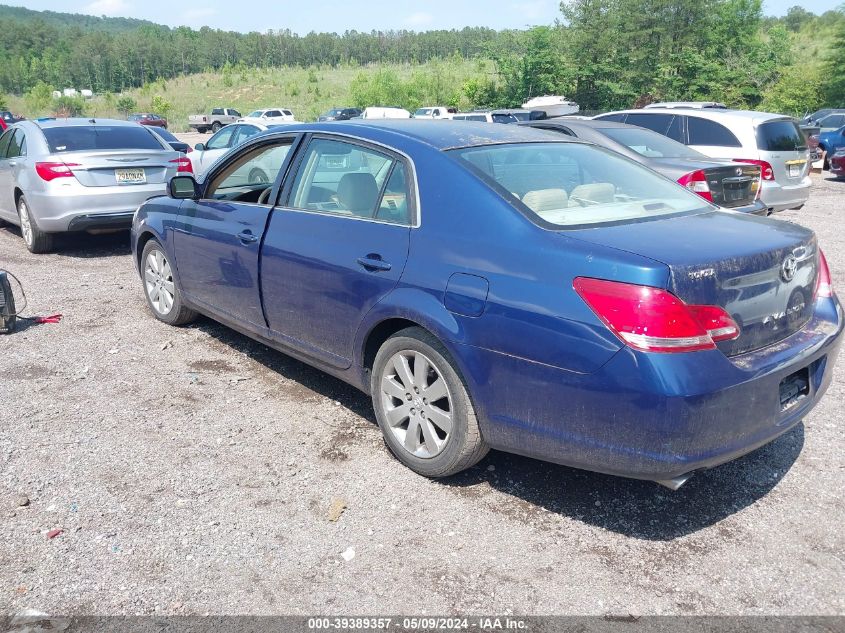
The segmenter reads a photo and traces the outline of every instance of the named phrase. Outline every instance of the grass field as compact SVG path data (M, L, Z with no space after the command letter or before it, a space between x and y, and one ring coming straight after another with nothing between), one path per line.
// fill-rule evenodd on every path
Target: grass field
M115 106L120 96L128 96L135 100L138 111L153 111L153 99L159 97L171 106L166 114L172 131L186 131L188 115L207 112L213 107L234 107L245 115L258 108L275 106L290 108L301 121L313 120L322 112L332 107L355 105L351 87L356 78L395 77L397 81L395 95L388 89L382 91L388 104L396 103L407 106L415 100L448 99L461 107L470 107L461 89L466 79L491 72L490 63L483 60L448 60L416 65L391 65L296 68L285 67L256 69L235 67L219 73L203 73L150 83L146 86L117 95L98 95L86 102L86 116L123 118ZM39 112L29 111L24 98L10 96L5 99L10 110L31 117L52 115L48 108ZM408 84L424 86L408 98Z

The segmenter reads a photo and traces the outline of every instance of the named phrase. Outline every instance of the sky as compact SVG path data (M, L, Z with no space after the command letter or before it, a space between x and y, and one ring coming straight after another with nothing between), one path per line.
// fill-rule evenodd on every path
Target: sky
M518 28L540 24L549 24L559 17L559 0L370 0L344 1L310 0L306 2L286 0L242 4L228 0L189 0L175 3L171 0L30 0L23 2L0 0L5 3L34 9L97 15L133 17L173 26L185 25L194 28L206 27L245 32L288 29L301 35L312 31L341 33L346 30L365 31L395 29L423 30L461 28L465 26L487 26L495 29ZM844 0L764 0L764 14L776 16L784 15L789 7L799 5L812 12L819 14L841 5Z

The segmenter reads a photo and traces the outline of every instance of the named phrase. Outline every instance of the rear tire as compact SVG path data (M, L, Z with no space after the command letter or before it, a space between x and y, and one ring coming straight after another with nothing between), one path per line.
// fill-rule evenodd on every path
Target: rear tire
M35 219L31 214L25 198L22 194L18 200L17 207L21 230L21 233L27 248L31 253L38 254L48 253L53 250L54 244L54 235L42 231L38 226Z
M415 472L426 477L437 478L455 474L474 465L486 455L489 449L481 434L473 406L465 385L448 351L434 336L420 328L408 328L397 333L383 344L376 356L371 377L371 392L375 413L387 446L398 460Z
M218 122L214 122L211 127L212 134L213 133L217 133L222 127L222 125Z
M146 243L141 256L141 275L144 292L148 305L156 318L165 323L176 326L189 323L197 318L197 312L184 306L175 273L163 248L156 240L152 239Z

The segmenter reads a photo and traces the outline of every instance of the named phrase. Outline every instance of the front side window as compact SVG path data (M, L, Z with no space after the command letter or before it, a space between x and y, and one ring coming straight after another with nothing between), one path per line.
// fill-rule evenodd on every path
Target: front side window
M378 219L408 224L410 219L408 178L403 164L384 153L348 142L323 139L315 139L310 144L302 161L291 191L289 206L294 208L364 218Z
M254 111L248 115L247 114L248 118L259 118L262 116L263 112L262 110L257 110L259 111Z
M223 149L230 147L234 134L240 126L231 126L231 125L223 128L211 137L206 145L206 149L210 150Z
M734 134L724 126L714 121L693 116L688 116L688 124L689 145L695 145L729 147L741 147L742 145Z
M25 142L23 130L17 129L10 141L6 155L7 158L13 158L21 156L25 154Z
M7 129L0 137L0 158L5 158L10 142L15 131L14 129Z
M503 144L452 150L453 154L490 184L501 195L512 202L516 199L529 217L550 228L562 228L588 226L602 223L645 220L670 215L712 209L699 196L624 157L592 145L577 143L548 143Z
M269 194L291 148L292 139L285 139L280 142L258 148L238 157L232 161L220 172L216 174L206 190L204 197L208 199L229 200L265 204L270 204Z

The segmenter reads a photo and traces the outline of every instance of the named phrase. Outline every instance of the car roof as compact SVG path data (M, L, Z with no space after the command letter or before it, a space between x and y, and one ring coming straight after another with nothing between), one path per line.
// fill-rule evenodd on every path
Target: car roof
M639 126L608 120L576 119L554 118L550 119L543 119L532 121L519 122L519 125L525 127L546 127L550 126L557 127L584 127L593 129L626 128L646 129Z
M764 121L778 119L793 119L787 115L765 112L711 108L700 109L694 108L646 108L622 110L600 114L596 116L603 116L607 114L665 114L689 116L714 120L735 119L741 119L755 121Z
M352 136L389 145L406 144L410 141L426 145L438 150L507 143L532 142L580 142L576 139L558 138L550 136L547 132L523 126L467 121L445 121L410 119L374 120L368 120L316 123L290 124L271 128L271 133L288 132L318 133L322 132Z
M128 127L140 125L133 121L128 121L103 118L79 118L59 118L39 119L34 121L38 127L45 129L62 127L66 127L100 125L107 125L115 127L121 126Z

